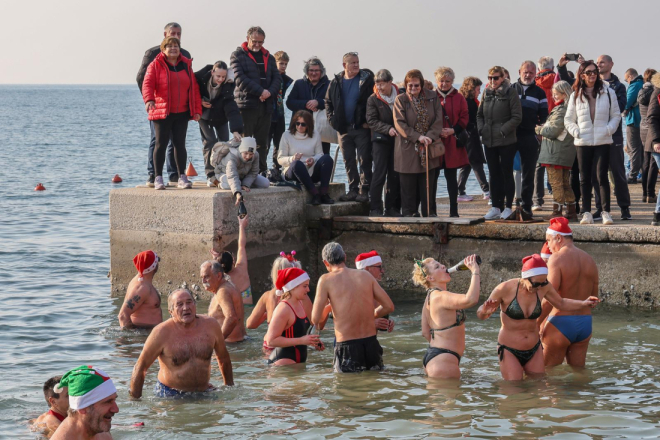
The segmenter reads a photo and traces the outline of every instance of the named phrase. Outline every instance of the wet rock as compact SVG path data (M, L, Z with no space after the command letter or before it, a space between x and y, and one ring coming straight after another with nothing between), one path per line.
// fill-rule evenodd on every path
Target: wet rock
M200 287L198 285L194 284L192 286L193 291L197 291L196 292L200 290Z
M169 280L168 279L167 284L171 285L173 283L171 282L173 281Z

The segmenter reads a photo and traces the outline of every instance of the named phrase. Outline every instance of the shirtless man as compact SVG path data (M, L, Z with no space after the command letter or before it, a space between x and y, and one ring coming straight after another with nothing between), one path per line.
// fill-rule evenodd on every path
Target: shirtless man
M248 224L248 214L243 218L238 218L239 228L238 247L237 258L234 262L234 257L230 252L226 251L218 253L211 249L211 253L216 261L221 263L224 273L230 276L231 281L241 294L243 304L252 305L253 301L251 289L251 284L248 271L248 261L246 249L246 244L247 240L246 231Z
M560 296L567 299L584 300L591 296L598 297L599 286L598 269L594 260L585 252L575 247L571 230L566 219L561 217L550 220L550 225L546 232L546 239L552 255L548 263L548 279ZM564 360L573 367L584 367L589 343L592 331L592 316L590 307L584 307L575 311L560 311L544 301L543 306L543 313L538 320L541 331L541 339L544 349L544 361L546 366L554 366L562 364ZM547 321L542 324L547 316Z
M347 268L345 262L346 257L341 245L332 241L324 247L322 253L323 262L329 273L321 276L318 282L311 320L321 331L324 326L324 311L329 300L333 314L336 342L333 365L336 372L356 372L375 368L383 370L382 349L376 337L375 319L380 318L394 311L394 306L388 295L380 286L374 277L364 271ZM374 301L380 305L374 311Z
M120 310L118 317L121 328L152 328L162 322L161 299L160 295L152 283L154 277L157 272L160 259L153 251L149 250L140 253L134 257L133 261L138 273L130 282L125 296L125 300Z
M210 260L203 263L200 267L200 276L205 289L214 295L209 305L208 316L215 318L221 326L223 334L226 343L241 342L246 339L246 332L244 324L244 306L239 292L233 284L225 276L223 269L220 263L214 260Z
M56 393L53 388L60 382L63 376L56 376L47 380L43 386L44 397L50 409L41 415L36 419L32 421L35 429L43 430L44 434L49 438L64 420L67 416L67 412L69 408L68 391L65 387L60 393Z
M231 361L225 345L221 327L214 318L196 315L196 305L193 295L187 289L178 289L168 296L168 308L171 318L155 327L147 339L142 352L133 370L129 391L133 398L141 398L146 373L155 360L159 359L159 370L155 393L158 397L171 397L193 392L201 392L213 389L209 382L211 371L211 359L214 351L225 385L234 385Z
M119 410L116 402L117 396L116 389L112 381L102 370L96 369L91 366L81 366L66 373L53 389L60 394L66 386L69 391L69 405L68 416L57 428L51 440L99 440L113 439L109 433L113 417Z
M357 270L364 270L368 272L380 283L384 274L384 271L381 258L374 249L371 252L359 254L356 258L355 262ZM389 315L383 316L385 317L375 319L375 323L377 330L382 331L392 332L394 327L394 320L389 319ZM374 300L374 307L375 309L380 305Z

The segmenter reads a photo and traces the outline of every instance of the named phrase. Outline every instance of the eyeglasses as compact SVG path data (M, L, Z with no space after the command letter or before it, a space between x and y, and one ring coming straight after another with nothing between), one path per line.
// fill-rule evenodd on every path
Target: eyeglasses
M502 77L500 76L488 76L488 80L491 81L496 81L500 79Z
M319 69L310 69L309 68L308 73L320 73L323 71Z
M543 287L549 284L549 282L546 278L546 281L542 282L530 282L532 288L536 288Z
M583 73L583 75L588 76L593 76L597 75L597 71L595 70L585 70Z
M297 122L295 123L296 127L307 127L307 124L304 122Z
M265 40L257 40L250 38L250 41L254 44L258 44L263 45L263 44Z
M422 86L419 84L408 84L407 87L410 88L418 88Z
M375 266L371 266L371 268L375 269L381 272L384 272L383 267L382 265L373 265Z

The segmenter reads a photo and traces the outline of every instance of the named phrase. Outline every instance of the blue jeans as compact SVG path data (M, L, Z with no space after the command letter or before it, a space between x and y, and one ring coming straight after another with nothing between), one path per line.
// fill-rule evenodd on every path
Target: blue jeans
M167 147L166 154L166 168L169 176L169 180L174 182L178 181L179 177L177 170L172 143L170 141ZM153 121L149 121L150 125L151 137L148 153L148 175L155 175L154 164L153 160L156 141L154 125Z
M656 162L656 163L660 169L660 153L657 153L653 152L653 157ZM655 212L660 213L660 193L658 193L658 196L656 204Z

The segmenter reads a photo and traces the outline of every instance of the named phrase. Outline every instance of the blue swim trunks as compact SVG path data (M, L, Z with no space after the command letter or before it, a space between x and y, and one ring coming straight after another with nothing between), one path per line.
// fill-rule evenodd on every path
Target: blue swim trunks
M592 315L561 315L557 316L548 316L548 322L553 324L570 342L571 344L586 340L592 333Z
M177 390L166 385L165 385L158 380L154 388L154 392L155 396L163 398L171 398L193 396L202 394L199 392L188 392ZM216 388L210 384L206 391L207 392L216 390Z

